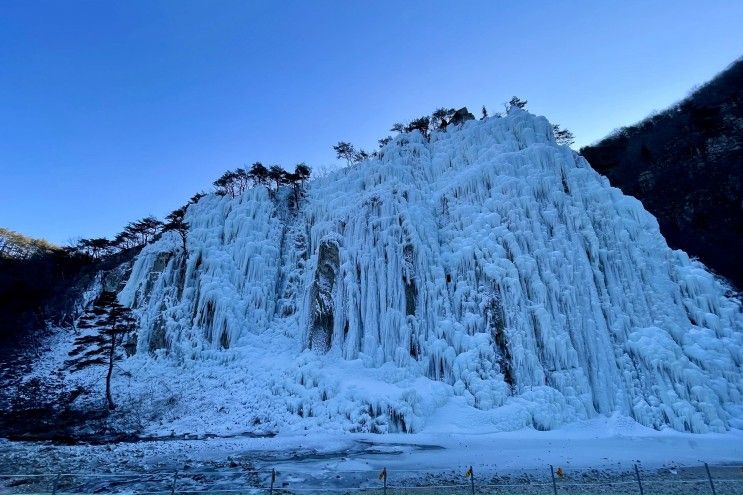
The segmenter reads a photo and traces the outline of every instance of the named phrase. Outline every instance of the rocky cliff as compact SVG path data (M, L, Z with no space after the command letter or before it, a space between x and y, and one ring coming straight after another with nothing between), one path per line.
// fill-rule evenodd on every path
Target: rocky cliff
M636 125L621 129L599 143L583 148L581 152L596 170L607 176L612 184L627 194L637 197L658 220L662 233L672 247L682 249L731 281L738 289L743 288L743 263L739 260L743 248L743 59L741 59L679 104Z

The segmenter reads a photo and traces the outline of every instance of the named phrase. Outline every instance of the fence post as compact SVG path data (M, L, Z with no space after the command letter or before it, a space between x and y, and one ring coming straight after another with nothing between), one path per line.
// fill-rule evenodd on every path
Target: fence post
M550 464L551 476L553 487L553 491L554 495L557 495L557 491L556 482L555 478L553 465Z
M705 462L704 464L706 472L713 495L716 495L716 492L709 468L707 463Z
M270 489L269 494L272 495L275 481L276 477L276 473L275 468L272 468L271 478Z
M176 470L174 473L174 474L171 487L171 495L173 495L175 494L177 479L178 475L178 471Z
M388 494L387 493L387 470L385 466L378 476L378 480L383 480L383 491L384 495Z
M56 493L58 489L58 483L60 479L61 475L61 473L58 473L54 479L53 484L52 491L52 495L56 495Z
M644 495L643 487L642 484L639 471L637 464L634 464L634 468L638 485L639 485L640 495Z

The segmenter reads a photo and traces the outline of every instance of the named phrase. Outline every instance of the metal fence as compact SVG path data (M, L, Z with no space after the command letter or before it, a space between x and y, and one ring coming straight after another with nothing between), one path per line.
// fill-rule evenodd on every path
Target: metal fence
M38 494L69 495L101 493L155 495L239 493L263 495L362 493L366 495L465 495L488 494L559 495L618 494L663 495L686 494L743 495L743 467L731 465L705 465L644 469L636 464L630 469L571 469L556 465L530 470L499 472L491 468L473 469L462 472L423 470L342 471L320 475L299 475L290 469L283 474L280 467L269 471L246 468L230 470L103 474L77 473L0 474L0 494Z

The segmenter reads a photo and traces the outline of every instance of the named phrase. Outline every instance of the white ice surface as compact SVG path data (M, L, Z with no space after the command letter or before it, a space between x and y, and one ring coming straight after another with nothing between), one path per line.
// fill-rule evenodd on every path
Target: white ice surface
M703 433L743 427L743 320L739 303L726 295L727 287L684 253L669 249L654 219L636 199L624 195L569 148L555 144L548 120L514 108L506 117L472 121L425 138L417 132L399 135L381 151L380 157L310 182L299 208L289 207L289 190L272 193L258 186L235 198L208 195L188 209L187 257L174 233L144 248L119 299L134 309L141 322L137 354L119 365L114 382L114 399L136 415L145 431L152 434L272 432L420 432L426 434L552 429L571 423L619 416L633 419L645 426Z

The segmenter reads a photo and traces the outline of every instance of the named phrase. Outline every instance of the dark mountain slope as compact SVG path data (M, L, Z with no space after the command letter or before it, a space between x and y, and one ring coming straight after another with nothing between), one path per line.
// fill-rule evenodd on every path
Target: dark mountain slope
M699 259L719 274L727 278L738 288L743 288L743 177L743 58L739 60L677 105L630 127L623 128L598 143L582 148L581 152L595 169L608 177L611 184L640 199L646 208L657 217L662 232L671 247L682 249Z
M96 259L50 245L41 240L32 239L0 227L0 368L6 357L20 350L32 349L38 344L37 339L43 336L46 323L65 326L71 324L76 315L78 300L99 272L111 270L132 259L141 248L132 248Z

